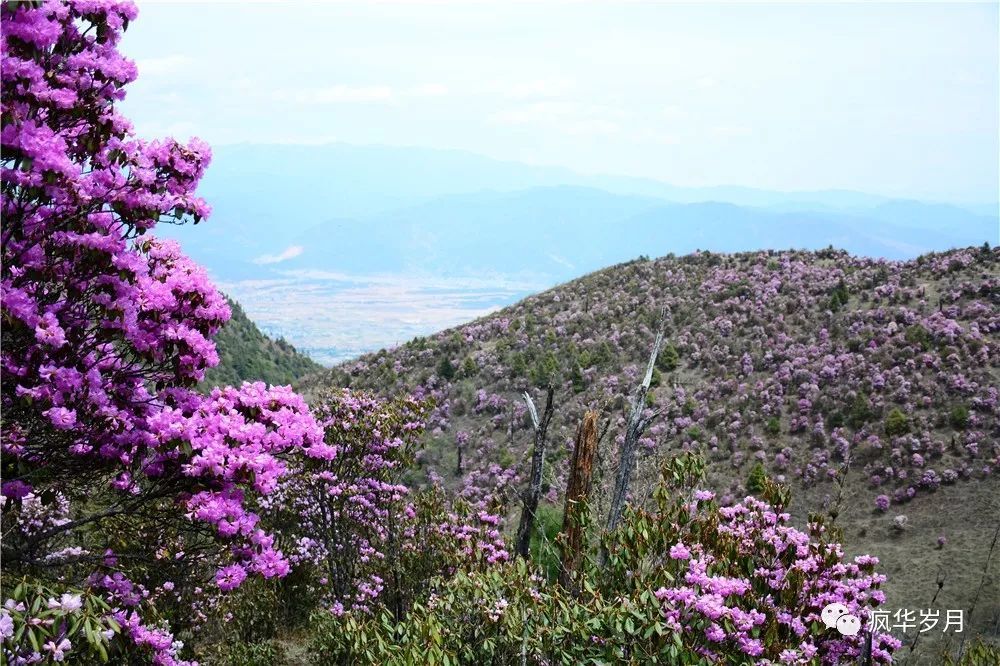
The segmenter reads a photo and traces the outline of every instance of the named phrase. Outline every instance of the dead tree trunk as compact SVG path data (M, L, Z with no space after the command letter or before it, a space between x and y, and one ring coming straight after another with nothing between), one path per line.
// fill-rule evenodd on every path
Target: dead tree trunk
M573 583L573 577L580 567L585 546L584 517L592 485L593 465L598 443L598 414L594 411L586 411L576 433L566 493L561 542L562 550L562 564L559 575L560 583L568 589Z
M530 543L534 525L535 516L540 498L545 445L546 445L546 432L553 413L553 387L549 386L547 390L546 405L543 415L540 420L534 404L529 394L525 391L524 396L533 423L534 433L534 443L532 456L531 475L528 487L523 495L523 506L516 537L516 553L527 560L529 555Z
M646 398L650 385L654 368L663 342L665 318L661 320L660 328L656 336L644 379L633 397L624 440L620 448L619 463L606 529L611 533L617 526L621 517L633 472L636 464L636 453L638 442L649 423L657 416L658 412L644 418L643 414Z

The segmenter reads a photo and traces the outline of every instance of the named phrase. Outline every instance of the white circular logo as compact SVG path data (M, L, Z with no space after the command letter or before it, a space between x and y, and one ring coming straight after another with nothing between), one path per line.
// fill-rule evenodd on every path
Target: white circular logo
M845 605L838 603L832 603L825 606L821 612L821 618L827 628L835 628L842 636L855 636L860 632L861 626L861 620L856 616L849 613L849 609Z

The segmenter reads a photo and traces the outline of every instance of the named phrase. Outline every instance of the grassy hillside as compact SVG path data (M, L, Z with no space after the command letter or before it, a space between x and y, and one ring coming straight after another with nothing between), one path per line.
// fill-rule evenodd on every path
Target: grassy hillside
M205 386L238 385L244 381L263 381L274 386L291 384L309 373L320 370L321 366L299 352L283 339L274 340L263 334L249 318L239 304L229 298L232 316L215 337L216 346L220 359L219 365L207 371L204 382Z
M409 391L433 397L437 403L421 464L426 475L472 498L495 493L512 497L527 475L530 430L522 390L542 401L542 386L551 382L556 388L541 522L558 524L573 433L586 408L600 409L609 434L601 443L595 519L603 520L630 394L640 381L664 309L667 344L657 361L647 408L658 413L643 438L632 498L641 502L653 484L659 462L669 450L698 449L710 460L710 482L726 503L747 493L748 477L756 466L793 487L792 513L801 525L813 510L833 516L850 552L877 554L888 576L886 609L962 609L967 613L966 632L996 637L1000 617L1000 554L991 549L1000 517L1000 251L972 247L901 262L857 258L838 251L692 255L638 260L605 269L535 296L471 324L369 355L305 381L307 391L330 385L372 388L385 393ZM962 639L962 635L896 633L904 642L903 656L919 634L913 655L935 664L941 649Z

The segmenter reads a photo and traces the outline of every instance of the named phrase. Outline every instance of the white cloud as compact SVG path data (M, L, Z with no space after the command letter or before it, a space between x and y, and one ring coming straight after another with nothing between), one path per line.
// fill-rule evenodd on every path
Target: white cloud
M561 102L539 102L497 112L493 114L490 119L497 124L510 125L550 124L556 121L562 120L579 112L579 107L575 103Z
M187 56L178 54L172 55L138 60L136 63L140 76L152 76L169 75L184 70L194 63L193 59Z
M549 252L548 256L551 260L571 270L575 270L575 265L570 262L566 259L558 255Z
M277 90L272 97L279 101L290 101L305 106L348 103L393 103L406 98L423 98L448 96L451 92L448 86L438 83L428 83L401 89L395 89L391 86L379 84L354 86L339 84L325 87Z
M716 135L716 136L729 138L736 137L748 136L752 134L752 130L750 128L743 126L718 126L712 128L712 134Z
M272 264L279 263L297 257L303 253L304 249L302 246L293 245L287 248L277 255L263 255L253 259L253 263L260 265Z
M664 107L662 111L664 118L671 120L677 120L686 118L690 115L685 108L675 105L669 105Z
M564 131L570 134L577 135L609 135L619 133L621 128L619 124L613 121L604 119L586 119L581 121L569 122L563 126Z
M334 86L286 91L278 91L275 96L280 100L290 100L297 103L311 105L345 103L383 103L392 101L395 93L391 87L383 85L357 86L334 85Z
M430 83L417 86L409 91L409 95L416 97L437 97L449 94L450 90L447 85Z
M681 137L676 133L666 132L654 129L638 132L635 134L637 139L646 143L652 143L664 145L677 145L681 143Z
M189 121L178 121L166 126L164 130L161 134L166 136L170 136L179 139L196 136L199 134L199 127L197 123Z
M539 126L573 135L605 135L618 133L621 128L619 121L627 115L624 111L609 107L561 101L543 101L497 112L488 117L490 122L501 125L512 125Z
M565 79L552 79L550 80L538 80L505 85L501 87L500 92L508 97L517 99L534 98L548 98L561 96L572 88L572 83Z

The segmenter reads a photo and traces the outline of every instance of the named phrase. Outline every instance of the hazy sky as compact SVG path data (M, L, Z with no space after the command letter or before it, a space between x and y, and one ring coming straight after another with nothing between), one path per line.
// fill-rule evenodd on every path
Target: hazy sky
M246 142L314 143L332 141L453 148L530 163L563 165L582 171L647 176L682 185L735 184L774 189L845 188L930 199L986 202L998 199L998 90L998 4L810 4L736 5L509 3L306 4L140 3L140 17L125 36L124 50L139 63L140 79L130 89L125 108L143 135L200 136L215 144Z

